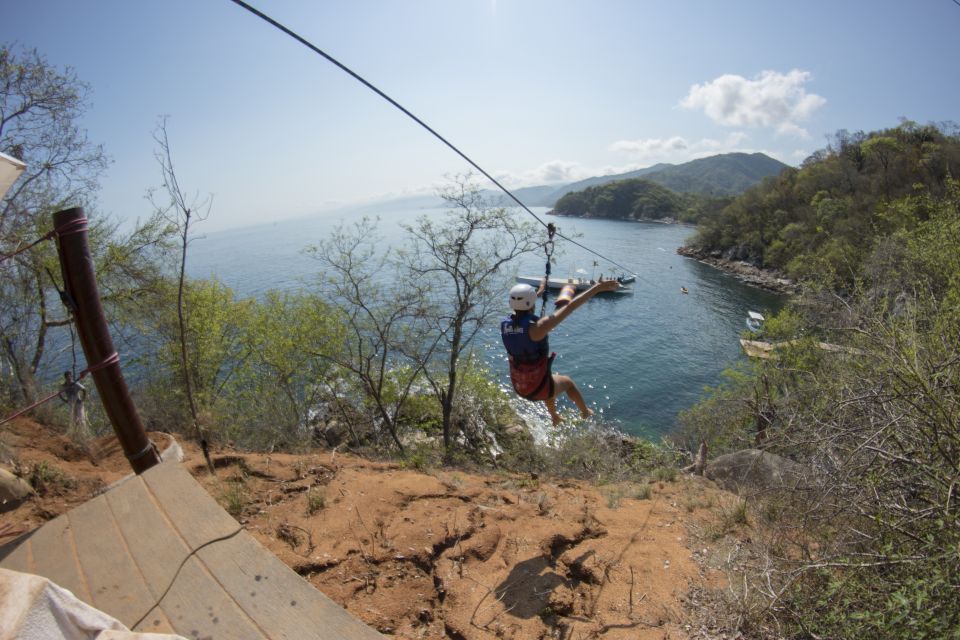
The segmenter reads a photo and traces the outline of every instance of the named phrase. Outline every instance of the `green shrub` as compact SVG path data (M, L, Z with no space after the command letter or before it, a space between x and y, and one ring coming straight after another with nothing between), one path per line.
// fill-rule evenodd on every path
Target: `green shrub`
M325 494L321 491L316 491L311 488L307 493L307 502L306 515L311 516L326 507Z

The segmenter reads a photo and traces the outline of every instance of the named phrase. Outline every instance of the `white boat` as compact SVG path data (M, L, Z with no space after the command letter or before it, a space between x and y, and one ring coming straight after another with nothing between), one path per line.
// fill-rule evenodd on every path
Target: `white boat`
M578 293L587 290L598 281L590 279L575 277L569 278L549 278L547 285L549 290L554 291L559 290L568 285L573 285ZM543 279L543 276L518 276L515 280L519 283L528 284L538 289ZM621 283L620 289L609 292L602 292L605 294L611 294L615 295L632 293L632 288L625 286Z
M752 311L748 311L748 316L746 320L746 325L749 330L753 332L758 332L760 331L765 320L764 316L759 313Z

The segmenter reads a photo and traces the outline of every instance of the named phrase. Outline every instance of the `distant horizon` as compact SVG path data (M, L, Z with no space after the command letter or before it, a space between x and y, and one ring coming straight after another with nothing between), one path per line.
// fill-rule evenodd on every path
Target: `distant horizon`
M810 1L801 7L757 0L721 4L698 0L662 4L607 0L589 4L559 0L368 1L361 3L259 0L255 6L356 71L456 145L510 189L565 183L731 152L762 153L795 167L840 130L869 131L895 127L903 116L924 124L954 119L960 94L953 62L960 56L960 6L949 0L912 4L890 0ZM0 43L36 50L58 71L70 66L91 91L80 125L112 160L97 195L103 213L128 221L150 215L144 193L161 183L152 134L163 116L180 181L188 193L212 194L215 225L223 228L289 217L427 191L448 175L468 171L466 163L386 102L313 52L230 2L142 2L47 0L6 6L0 28ZM854 32L882 44L883 55L875 55Z
M327 214L344 213L364 213L364 209L371 209L374 214L378 208L386 207L393 203L401 203L406 200L422 200L437 199L437 206L421 208L428 209L442 208L442 200L436 191L438 185L431 190L426 187L422 190L394 196L387 195L380 197L361 198L352 202L346 202L280 220L259 221L239 226L219 227L210 231L225 231L233 229L246 229L259 226L269 226L281 221L289 221L302 220ZM777 160L760 152L729 152L710 155L679 163L655 162L647 166L620 173L598 175L571 181L530 185L508 188L512 192L543 187L559 188L587 180L623 174L650 168L658 165L679 166L698 160L731 155L762 155ZM481 175L475 173L482 190L492 191L508 199L510 197ZM552 207L541 205L533 205L523 202L532 209L549 209ZM508 200L503 206L520 208L516 204Z

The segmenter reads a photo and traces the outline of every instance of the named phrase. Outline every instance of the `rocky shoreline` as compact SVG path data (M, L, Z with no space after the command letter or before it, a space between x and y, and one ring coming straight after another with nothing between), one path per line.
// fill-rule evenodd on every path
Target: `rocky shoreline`
M779 271L759 268L748 262L727 257L719 251L707 252L698 250L690 247L682 246L677 249L677 253L731 274L748 284L779 293L788 295L796 293L798 289L798 285Z

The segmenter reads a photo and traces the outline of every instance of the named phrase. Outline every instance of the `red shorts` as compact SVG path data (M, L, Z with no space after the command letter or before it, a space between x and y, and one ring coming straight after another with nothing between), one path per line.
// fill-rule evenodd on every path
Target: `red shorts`
M516 393L527 400L536 401L546 400L552 397L554 392L554 384L551 371L552 356L534 363L518 364L511 362L510 367L511 380Z

